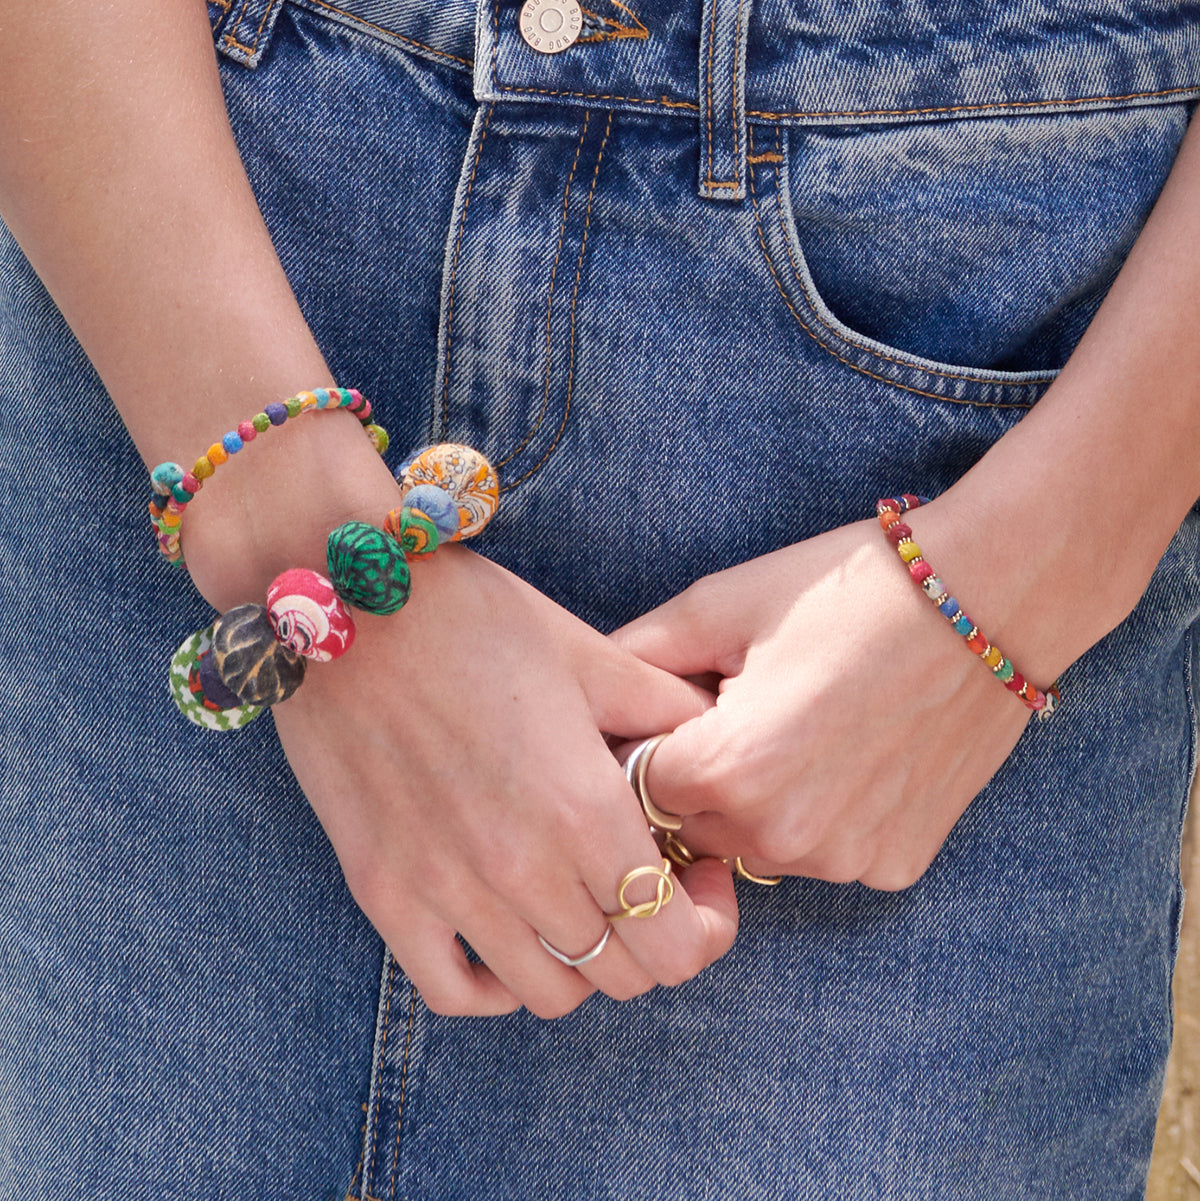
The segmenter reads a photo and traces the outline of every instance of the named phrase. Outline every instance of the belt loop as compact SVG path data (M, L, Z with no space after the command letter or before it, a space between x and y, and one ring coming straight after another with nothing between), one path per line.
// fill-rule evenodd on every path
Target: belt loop
M746 194L746 129L745 114L746 36L752 0L704 0L699 62L700 134L699 194L708 199L743 200Z
M284 0L212 0L218 7L226 10L213 28L217 49L232 60L248 67L257 67L265 52L275 23Z

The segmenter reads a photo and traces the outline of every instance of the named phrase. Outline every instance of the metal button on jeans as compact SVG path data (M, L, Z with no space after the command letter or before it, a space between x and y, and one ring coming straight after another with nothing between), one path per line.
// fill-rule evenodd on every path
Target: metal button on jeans
M543 53L557 53L568 48L578 39L582 24L582 11L577 0L527 0L521 10L519 19L521 36L531 48Z

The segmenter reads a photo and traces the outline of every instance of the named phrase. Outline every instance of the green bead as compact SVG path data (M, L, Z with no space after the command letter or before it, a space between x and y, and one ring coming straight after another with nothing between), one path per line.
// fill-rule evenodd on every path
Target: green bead
M353 521L344 524L330 533L327 545L328 574L335 590L347 603L370 613L385 615L397 612L408 601L411 590L410 572L401 545L387 533L365 522Z
M1008 659L1003 659L1000 666L994 671L999 680L1006 683L1012 679L1014 674L1014 668L1012 663Z
M270 420L266 413L260 412L251 419L251 423L257 432L262 433L266 432L270 427Z
M293 397L288 399L284 402L289 418L294 418L298 416L302 410L302 405L299 397Z
M390 443L389 435L384 428L376 424L369 424L364 428L367 434L379 454L382 455L386 453Z

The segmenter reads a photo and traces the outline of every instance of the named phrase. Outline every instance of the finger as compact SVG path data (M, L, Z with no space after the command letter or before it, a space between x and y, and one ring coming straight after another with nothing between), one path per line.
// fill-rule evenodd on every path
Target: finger
M703 859L676 878L672 898L651 917L618 919L615 933L639 965L659 983L672 986L686 982L730 949L736 936L738 915L731 877L724 863ZM624 900L633 906L655 897L657 878L649 876L633 881ZM620 911L618 897L620 879L596 884L597 899L611 915ZM644 859L638 866L662 863Z
M615 644L640 659L681 677L714 673L721 677L739 674L748 645L739 611L731 604L735 598L732 591L714 587L707 581L700 581L657 608L613 632L609 637Z
M714 703L713 694L697 685L651 665L622 650L607 638L597 634L595 641L588 640L585 663L580 664L579 676L594 722L605 732L627 738L645 737L672 729L702 713Z
M405 931L385 940L427 1006L436 1013L449 1016L496 1016L510 1013L521 1007L521 1001L486 964L470 962L453 929L436 919L432 919L421 930L407 923Z

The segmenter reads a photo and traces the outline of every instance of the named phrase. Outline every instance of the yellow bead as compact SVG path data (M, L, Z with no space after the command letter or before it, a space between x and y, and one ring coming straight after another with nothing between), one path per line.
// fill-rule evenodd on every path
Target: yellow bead
M898 544L898 550L901 557L906 563L911 562L921 556L921 551L918 545L913 541L906 539Z
M318 405L318 398L313 392L302 392L297 395L300 402L300 408L302 412L315 407Z
M990 667L994 668L998 666L1003 657L1001 652L995 646L989 646L988 650L982 656L984 662Z
M199 480L203 480L211 477L214 473L214 466L207 456L201 456L196 462L192 469L192 474Z
M178 527L181 523L181 515L167 510L162 513L161 521L165 527Z

